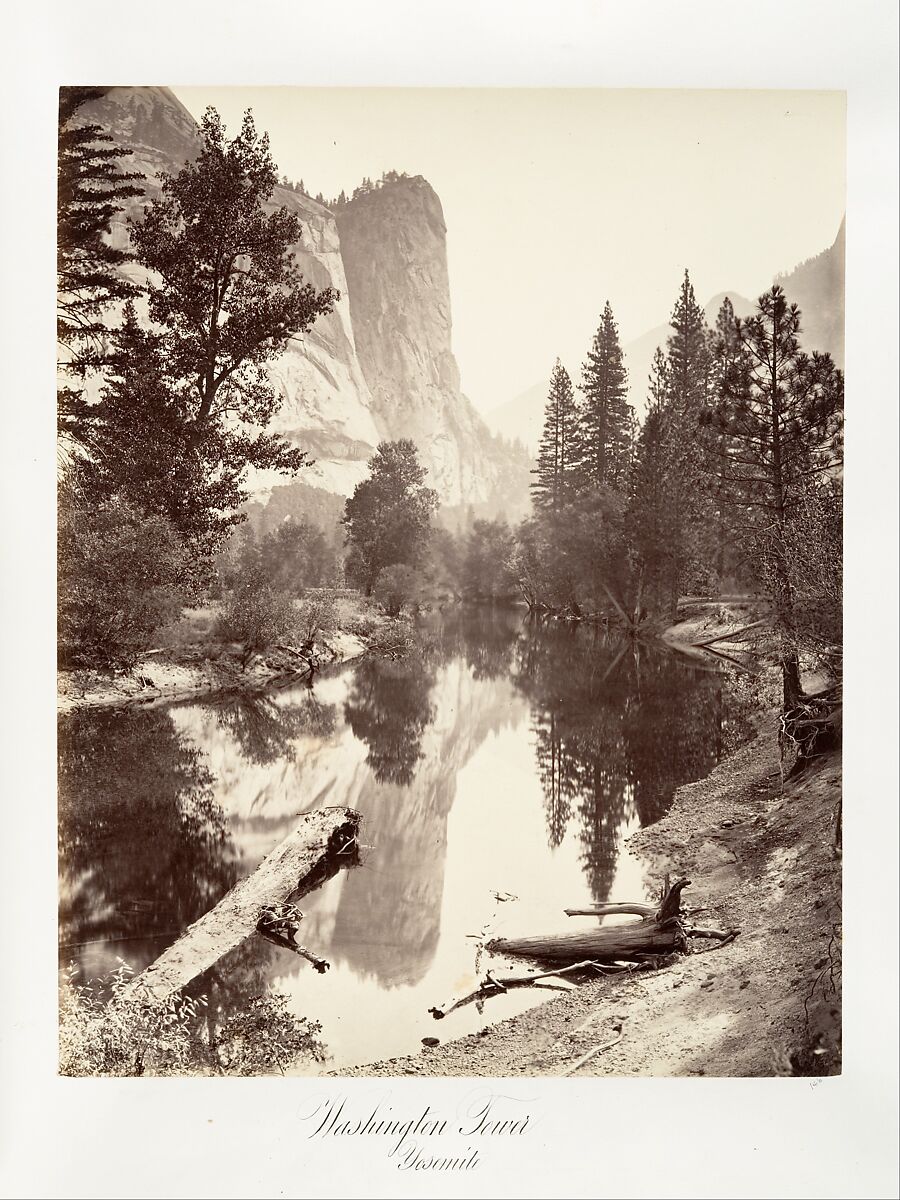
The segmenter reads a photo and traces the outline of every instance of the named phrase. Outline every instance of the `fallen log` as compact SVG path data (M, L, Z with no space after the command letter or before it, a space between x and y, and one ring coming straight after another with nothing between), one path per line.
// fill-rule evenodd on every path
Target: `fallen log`
M688 951L687 935L681 922L680 900L682 891L691 881L682 878L669 888L656 911L635 922L555 935L541 935L516 939L496 938L487 943L485 949L490 953L526 957L542 962L561 963L589 960L601 962L622 959L639 961L643 955L659 956Z
M655 915L657 910L656 906L637 903L605 903L583 908L568 908L563 910L566 916L595 916L602 917L608 915L635 915L646 917Z
M349 808L329 807L302 816L296 830L275 847L251 874L237 883L218 904L195 922L158 958L131 981L121 997L126 1000L137 998L143 994L154 1000L161 1000L184 987L255 931L265 910L298 899L316 889L343 868L357 864L360 814Z

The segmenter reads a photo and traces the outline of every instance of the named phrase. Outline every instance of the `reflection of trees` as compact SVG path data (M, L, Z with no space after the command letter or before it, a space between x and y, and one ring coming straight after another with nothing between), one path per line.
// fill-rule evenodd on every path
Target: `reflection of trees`
M238 874L221 809L214 799L212 779L199 751L182 739L164 710L76 713L61 719L59 742L59 838L62 941L69 944L91 938L126 939L137 936L157 939L143 950L149 959L166 943L159 938L171 932L172 936L216 903L235 881ZM130 962L141 949L131 944L121 952Z
M517 609L491 606L459 606L445 612L438 628L429 639L432 655L438 655L441 662L447 662L456 657L461 657L471 667L475 680L490 680L508 675L522 627L522 611Z
M636 654L629 644L599 632L556 627L535 629L516 646L516 685L531 699L538 771L544 792L549 843L558 846L575 816L583 849L582 860L595 900L606 901L615 872L621 829L635 808L643 825L658 819L667 810L677 786L705 775L721 757L726 732L731 742L740 732L741 718L719 675L692 667L665 650Z
M303 735L325 738L332 734L335 724L335 706L320 703L310 688L309 694L299 703L279 704L269 695L246 695L231 697L215 706L216 723L234 736L243 754L254 763L265 765L287 758L294 758L294 742Z
M353 733L369 746L367 761L377 781L407 786L412 783L421 754L422 736L433 719L434 711L430 698L435 675L421 654L414 654L400 661L374 658L362 660L355 668L352 689L345 704L344 715Z

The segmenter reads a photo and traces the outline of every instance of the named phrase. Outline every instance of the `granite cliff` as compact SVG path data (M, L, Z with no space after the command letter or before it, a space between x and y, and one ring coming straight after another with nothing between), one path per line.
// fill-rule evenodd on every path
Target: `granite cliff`
M302 473L295 503L303 509L310 485L339 496L348 495L366 472L366 464L380 440L411 436L444 505L517 513L527 497L528 464L497 442L460 390L458 368L453 355L444 222L439 199L422 177L400 179L341 206L337 213L293 188L276 187L271 203L299 213L304 238L293 248L304 277L318 288L335 287L341 296L332 313L293 341L269 369L282 402L271 427L315 456L315 467ZM146 193L119 215L111 235L116 245L128 245L127 218L139 219L142 206L158 192L160 172L174 173L196 154L199 140L195 120L169 89L158 87L113 87L82 110L81 119L102 125L119 145L132 151L130 166L146 175ZM284 499L285 476L257 472L250 482L254 500L266 502L276 486ZM131 266L128 273L140 280L141 269Z

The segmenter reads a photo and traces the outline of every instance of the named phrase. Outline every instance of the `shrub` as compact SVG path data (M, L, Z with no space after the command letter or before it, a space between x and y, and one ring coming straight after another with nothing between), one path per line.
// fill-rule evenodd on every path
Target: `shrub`
M369 639L370 650L381 657L395 659L402 658L411 653L416 646L416 639L409 620L400 618L381 623L372 633Z
M290 596L255 576L249 576L236 586L217 623L217 635L223 639L242 643L248 654L261 651L274 643L294 641L298 634L298 622L296 609Z
M338 624L337 607L333 592L324 589L306 595L302 600L295 604L295 610L298 635L301 644L312 645L319 634L326 634L334 630Z
M178 614L192 589L192 564L174 527L161 515L148 515L124 501L112 500L89 508L72 495L60 507L58 535L58 621L60 658L66 666L131 666L149 646L152 632Z
M205 1034L207 999L177 995L161 1002L150 1003L124 999L123 994L133 972L121 959L119 968L103 980L76 985L71 968L62 981L60 1001L59 1071L66 1076L117 1076L222 1074L246 1076L282 1072L299 1059L321 1061L325 1055L318 1037L321 1026L290 1014L285 996L271 991L248 999L242 1009L223 1018L211 1037Z
M374 595L376 600L383 608L386 614L391 617L398 617L405 607L416 605L421 598L422 582L420 575L411 567L405 564L397 564L384 568L379 574L374 587Z

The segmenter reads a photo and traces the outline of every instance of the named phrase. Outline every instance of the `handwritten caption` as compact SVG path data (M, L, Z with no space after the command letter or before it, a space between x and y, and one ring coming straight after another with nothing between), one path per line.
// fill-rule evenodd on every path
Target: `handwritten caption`
M461 1102L453 1114L445 1114L429 1105L412 1111L395 1108L388 1099L364 1105L354 1104L346 1097L315 1099L310 1110L299 1113L309 1139L352 1138L383 1140L386 1156L400 1171L474 1171L481 1165L483 1152L488 1144L525 1138L532 1126L532 1115L525 1106L525 1102L514 1097L490 1094Z

